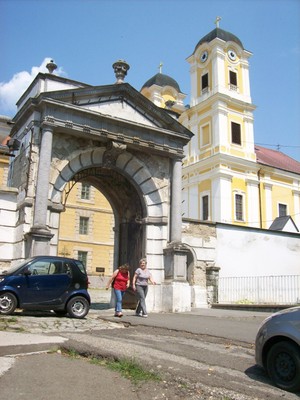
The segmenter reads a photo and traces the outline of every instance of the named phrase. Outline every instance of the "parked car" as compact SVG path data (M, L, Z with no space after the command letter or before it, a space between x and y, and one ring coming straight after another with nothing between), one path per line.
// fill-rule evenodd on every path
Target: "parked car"
M83 318L88 314L90 306L90 297L88 291L88 278L84 266L80 261L73 259L61 257L47 256L37 256L26 260L20 264L5 271L0 274L0 314L12 314L16 308L27 310L54 310L57 315L68 315L73 318Z
M292 307L278 312L265 319L261 325L256 336L255 349L255 355L256 363L265 369L275 385L284 390L292 392L296 392L300 391L300 307Z

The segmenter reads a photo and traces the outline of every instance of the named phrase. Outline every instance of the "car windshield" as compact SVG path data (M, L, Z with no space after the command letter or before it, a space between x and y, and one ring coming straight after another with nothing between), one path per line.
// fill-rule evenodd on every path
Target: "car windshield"
M0 271L1 275L6 275L11 274L15 272L19 269L24 265L31 261L32 259L33 258L28 258L30 259L27 259L19 263L14 266L13 266L8 269L1 272Z

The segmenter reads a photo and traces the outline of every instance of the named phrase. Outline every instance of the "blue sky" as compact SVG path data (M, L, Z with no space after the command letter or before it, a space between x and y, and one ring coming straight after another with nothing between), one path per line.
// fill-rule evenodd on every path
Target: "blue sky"
M0 90L0 115L13 116L16 110L14 104L39 71L45 72L46 59L53 58L59 67L58 74L93 85L107 85L115 82L112 64L119 59L125 59L130 65L126 81L139 90L146 81L158 72L159 62L163 63L162 72L174 78L179 84L182 92L188 95L185 104L189 103L190 84L189 67L186 58L192 54L198 41L215 27L214 22L217 16L221 16L220 27L236 35L253 55L250 59L250 78L252 101L258 107L254 113L254 126L255 142L269 148L277 149L300 161L300 0L107 0L0 0L0 35L1 39Z

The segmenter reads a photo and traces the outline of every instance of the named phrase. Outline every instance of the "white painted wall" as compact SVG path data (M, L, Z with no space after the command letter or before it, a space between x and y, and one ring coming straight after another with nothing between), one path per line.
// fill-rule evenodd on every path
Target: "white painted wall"
M232 225L217 224L216 256L215 262L216 266L220 267L220 277L270 276L279 275L300 275L300 234L284 232L264 230L252 228L245 228Z
M17 221L18 216L18 212L16 208L18 191L13 188L6 188L2 187L0 190L0 258L0 271L9 267L11 260L13 260L15 241L15 228Z

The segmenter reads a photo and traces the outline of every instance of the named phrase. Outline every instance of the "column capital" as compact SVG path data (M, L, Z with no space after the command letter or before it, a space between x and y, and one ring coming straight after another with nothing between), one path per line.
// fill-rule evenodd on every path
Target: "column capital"
M43 118L40 125L42 129L46 129L52 131L54 130L55 126L55 118L51 116L47 116Z
M259 184L259 180L256 178L246 178L245 181L247 185L251 185L256 186Z

